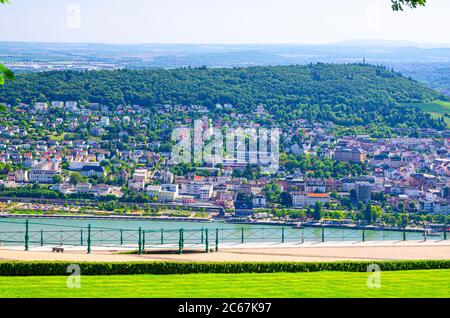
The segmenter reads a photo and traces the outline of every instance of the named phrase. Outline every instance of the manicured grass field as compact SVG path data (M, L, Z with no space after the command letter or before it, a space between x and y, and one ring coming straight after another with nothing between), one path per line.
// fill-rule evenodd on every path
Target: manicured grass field
M178 275L90 276L81 276L81 287L77 289L69 289L66 283L68 278L63 276L33 277L0 277L0 297L30 297L34 298L71 297L111 297L126 298L130 297L205 298L217 297L244 298L262 298L266 297L277 298L286 297L290 298L339 297L349 298L368 297L405 297L410 298L421 297L446 298L450 297L450 270L424 270L415 271L381 272L381 287L377 289L369 289L367 285L368 273L330 272L254 274L200 274Z

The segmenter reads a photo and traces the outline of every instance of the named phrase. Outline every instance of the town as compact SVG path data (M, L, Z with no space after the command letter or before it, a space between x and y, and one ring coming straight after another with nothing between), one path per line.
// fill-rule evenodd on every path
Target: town
M259 105L253 114L239 114L232 104L216 104L214 111L200 105L160 105L148 108L137 105L121 105L114 107L83 101L53 101L28 104L7 105L8 110L0 121L0 167L2 171L0 193L4 213L23 212L30 210L49 211L41 205L53 204L58 211L63 211L64 200L75 202L90 202L91 209L113 213L134 213L162 215L164 210L189 210L197 213L179 212L179 215L205 217L207 211L221 211L220 215L236 222L308 222L339 225L374 225L397 227L424 227L448 222L450 213L450 130L440 131L433 129L395 129L395 135L388 138L374 137L369 134L341 133L332 122L317 123L302 119L282 125L279 170L274 174L264 173L261 168L244 160L228 160L215 165L175 164L171 157L171 131L178 126L191 127L195 118L202 120L204 127L231 127L256 128L273 126L274 121L263 105ZM31 198L42 204L23 204Z

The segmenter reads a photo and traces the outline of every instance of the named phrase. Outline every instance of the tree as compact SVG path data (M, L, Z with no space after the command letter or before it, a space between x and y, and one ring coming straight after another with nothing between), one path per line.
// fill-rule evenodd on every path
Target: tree
M287 207L291 207L293 203L292 195L288 192L282 192L280 196L280 202L282 206Z
M316 202L314 206L314 212L313 216L315 220L320 221L322 218L322 203L318 202Z
M416 8L419 6L425 6L426 2L426 0L391 0L392 4L392 9L395 11L403 11L403 7L407 6L408 7L412 8Z
M405 211L405 204L403 202L399 202L397 208L398 206L398 209L400 213L404 213Z
M372 205L372 215L374 219L374 221L376 221L381 218L383 213L383 209L379 206Z
M14 75L12 71L11 71L7 68L4 65L0 64L0 85L4 85L5 81L5 78L10 80L13 81L14 81ZM2 4L6 4L9 3L9 0L0 0L1 5ZM0 111L5 111L5 109L3 105L0 105Z
M282 192L281 187L277 184L268 184L263 187L263 191L266 196L267 201L270 203L278 203Z
M374 217L374 213L372 208L372 204L369 202L366 206L364 213L364 216L365 220L368 224L372 224L375 218Z
M111 166L110 162L107 160L102 160L100 163L101 166L103 167L107 167Z
M71 184L76 185L79 183L84 182L84 178L82 176L79 172L73 172L70 176L70 182Z
M409 210L413 213L416 213L418 211L417 206L415 202L410 202L409 206Z
M53 181L53 182L58 184L62 182L63 181L63 177L59 174L56 175L52 177Z
M401 225L403 228L407 228L406 227L409 223L409 216L406 214L401 214Z
M237 195L235 203L235 207L239 209L252 209L253 207L253 196L254 195L241 192L237 194Z

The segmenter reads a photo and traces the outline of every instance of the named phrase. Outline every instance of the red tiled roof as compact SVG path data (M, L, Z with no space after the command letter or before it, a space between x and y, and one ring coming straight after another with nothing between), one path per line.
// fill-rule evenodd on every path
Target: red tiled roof
M308 193L307 196L310 197L322 198L326 198L329 197L329 194L325 193Z

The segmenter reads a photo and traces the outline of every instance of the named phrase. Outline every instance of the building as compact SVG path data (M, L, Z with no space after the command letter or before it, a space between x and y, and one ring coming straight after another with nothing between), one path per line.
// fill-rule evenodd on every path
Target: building
M145 186L148 182L150 178L150 175L149 170L145 169L136 169L134 173L132 179L128 181L128 185L131 190L136 191L143 191L145 190Z
M209 200L213 195L213 185L209 184L204 184L206 185L201 186L199 196L200 199L205 200Z
M15 172L15 181L18 182L28 182L29 180L29 175L27 170L19 170Z
M119 197L119 198L123 196L123 194L120 189L120 187L113 186L105 184L99 184L91 187L90 192L91 193L92 193L96 196L112 196Z
M136 169L133 174L133 180L135 180L137 182L144 182L146 183L150 181L151 172L147 169Z
M48 104L44 102L36 102L34 108L35 106L35 110L39 112L46 112L48 109Z
M64 102L60 101L52 101L51 103L51 107L54 108L64 108Z
M84 165L80 171L80 174L85 177L91 177L96 176L100 178L101 177L106 176L106 172L104 168L101 166L95 166L85 165L85 167Z
M294 207L302 207L306 205L306 197L304 193L300 192L293 192L291 193L292 199L292 203Z
M128 186L130 190L135 191L141 191L145 190L145 183L144 181L140 181L131 179L131 180L128 181Z
M58 184L54 185L50 188L51 190L56 191L62 193L66 195L71 195L76 193L75 187L73 185L66 183L61 183L63 184Z
M253 204L253 207L257 208L260 207L266 207L267 203L267 201L265 195L261 194L258 194L254 196L252 200Z
M292 195L293 205L295 207L313 206L314 205L318 202L324 204L330 202L330 195L327 193L310 193L296 192L292 192L291 195Z
M342 148L340 147L335 150L335 155L334 153L335 160L342 162L361 163L366 161L367 155L365 151L357 147L352 148Z
M202 199L206 200L210 199L213 195L213 185L203 182L189 182L181 184L181 193L194 196L199 198Z
M449 215L450 213L450 202L446 201L437 201L439 202L435 202L433 209L433 213L440 214Z
M149 185L146 190L147 195L151 198L156 198L161 202L172 202L174 201L178 198L179 194L179 190L178 185L174 184L165 184L161 185Z
M59 164L55 163L47 162L41 162L39 163L34 165L32 168L31 172L29 174L29 182L34 183L53 183L53 178L60 173L60 171Z
M110 125L110 121L109 117L104 116L104 117L101 118L100 124L104 127L108 127Z
M327 193L310 193L306 194L306 205L308 206L312 206L316 204L316 202L318 202L322 204L326 204L326 203L330 202L330 195Z
M73 111L77 110L78 106L78 103L75 101L67 101L65 104L65 109L68 111Z
M355 189L356 191L356 198L358 202L363 202L368 203L370 200L371 202L371 195L372 187L370 183L368 182L357 182L356 185Z
M392 156L390 157L389 158L389 164L388 162L389 167L396 169L397 169L406 165L405 161L403 160L402 156Z
M431 213L434 211L434 207L435 203L433 200L423 200L425 201L420 201L420 208L421 210L426 212Z
M174 174L169 171L161 171L160 173L159 180L160 180L164 183L173 183L174 181Z
M91 191L92 185L89 183L85 183L81 182L83 183L78 183L75 188L75 191L78 193L89 193Z

